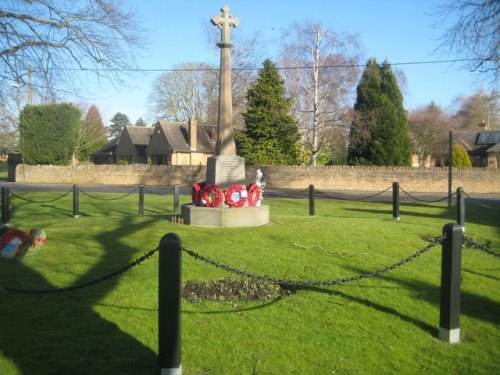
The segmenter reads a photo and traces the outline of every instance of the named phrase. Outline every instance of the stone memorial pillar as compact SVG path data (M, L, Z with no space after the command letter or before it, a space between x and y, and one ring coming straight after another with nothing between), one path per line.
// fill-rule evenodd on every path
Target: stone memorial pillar
M214 16L210 22L221 29L221 41L216 45L221 48L220 61L220 77L217 137L215 152L215 156L209 158L207 162L207 168L206 183L216 185L223 189L228 187L233 184L239 184L245 187L245 170L244 159L236 155L236 148L234 140L232 103L231 69L230 53L232 45L230 42L230 28L239 25L239 19L232 17L229 12L229 8L226 4L221 10L222 14Z

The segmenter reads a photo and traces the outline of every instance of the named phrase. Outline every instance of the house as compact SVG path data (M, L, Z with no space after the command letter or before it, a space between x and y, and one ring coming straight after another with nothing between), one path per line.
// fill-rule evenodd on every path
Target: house
M482 131L478 132L472 131L458 131L453 133L455 138L455 143L462 145L468 153L472 163L473 167L477 167L498 168L499 164L500 150L500 131Z
M119 138L117 137L111 141L101 148L94 152L91 156L94 164L116 164L115 152L118 144Z
M472 167L483 168L498 168L500 165L500 130L496 130L490 131L487 130L483 131L457 131L453 132L453 145L458 144L466 150L472 163ZM443 153L435 159L435 166L445 166L448 159L447 151L443 151Z
M215 149L215 126L207 125L198 125L196 119L190 119L187 125L179 122L173 122L161 121L157 122L153 130L150 142L146 149L146 153L150 161L154 164L177 165L206 165L209 157L213 156Z
M140 163L147 163L146 149L149 145L153 129L146 127L126 126L123 130L119 138L115 152L115 157L116 163L124 162L129 164Z

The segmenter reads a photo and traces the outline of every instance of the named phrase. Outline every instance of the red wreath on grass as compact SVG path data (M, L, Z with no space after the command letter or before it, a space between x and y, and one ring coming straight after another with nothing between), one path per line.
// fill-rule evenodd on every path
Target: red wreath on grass
M254 183L250 184L247 190L248 191L247 195L247 199L248 205L252 207L255 206L260 199L261 197L261 191L260 186Z
M200 200L200 193L203 189L205 184L204 182L200 183L196 183L192 185L192 203L198 205Z
M205 204L208 207L217 207L221 206L222 203L224 198L224 195L220 188L214 185L206 185L204 189L200 192L201 203Z
M225 203L231 207L241 207L245 204L246 200L246 188L238 184L232 184L225 192Z

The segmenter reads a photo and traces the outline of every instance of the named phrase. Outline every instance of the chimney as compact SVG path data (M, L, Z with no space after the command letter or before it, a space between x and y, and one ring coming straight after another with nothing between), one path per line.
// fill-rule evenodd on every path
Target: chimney
M192 151L197 149L197 120L194 118L190 118L188 122L189 141L189 145Z

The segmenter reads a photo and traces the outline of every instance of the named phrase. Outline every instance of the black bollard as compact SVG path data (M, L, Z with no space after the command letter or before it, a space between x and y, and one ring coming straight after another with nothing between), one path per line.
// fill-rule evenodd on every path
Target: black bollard
M314 190L314 185L310 184L312 185L309 185L309 214L310 216L314 216L315 214L315 209Z
M159 363L162 375L166 374L171 375L182 375L181 360L181 240L177 234L173 233L168 233L162 237L159 243L159 274L158 297L158 323Z
M79 186L76 184L74 184L73 187L73 212L74 218L79 218Z
M439 338L451 344L459 343L460 339L459 317L460 311L460 288L461 266L462 226L454 224L448 224L443 227L443 232L444 240L442 244L441 288L440 291L440 311Z
M392 188L393 192L393 220L399 221L400 219L399 209L400 203L399 190L399 183L397 182L393 182Z
M1 189L1 218L2 222L1 223L6 225L9 224L10 220L10 190L8 186L3 186Z
M465 231L465 208L464 193L463 188L459 187L456 191L457 199L457 224L461 226L462 227L462 231Z
M174 214L178 214L180 213L179 208L179 204L180 186L178 185L174 185Z
M142 216L144 215L144 185L140 184L142 185L139 185L139 215Z

